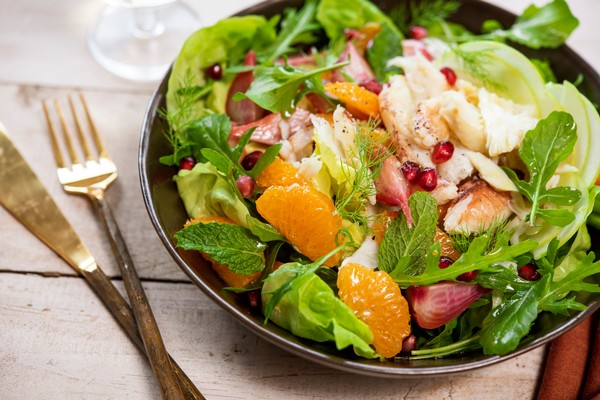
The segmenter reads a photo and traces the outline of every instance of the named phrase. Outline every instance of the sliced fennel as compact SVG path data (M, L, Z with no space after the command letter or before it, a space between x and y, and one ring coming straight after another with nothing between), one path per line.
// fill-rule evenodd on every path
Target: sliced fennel
M557 109L557 105L547 93L544 81L534 64L523 54L509 46L502 43L490 41L474 41L455 46L435 62L441 67L447 66L452 68L459 77L489 90L501 96L506 97L520 104L529 104L535 107L537 118L545 117L550 111Z
M564 110L570 113L573 117L577 125L578 139L571 157L570 163L579 169L579 174L585 184L589 186L594 184L600 171L600 133L600 117L597 111L588 99L578 91L576 87L566 80L563 84L547 83L547 91L554 97Z

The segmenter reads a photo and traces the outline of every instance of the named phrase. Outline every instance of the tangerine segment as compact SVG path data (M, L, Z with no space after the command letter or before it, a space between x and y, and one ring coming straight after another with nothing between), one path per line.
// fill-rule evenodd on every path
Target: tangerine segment
M388 358L392 357L401 352L403 341L410 333L410 316L408 304L402 295L399 287L385 271L375 271L358 264L350 263L340 268L337 280L340 299L351 308L357 317L368 325L374 335L373 344L377 352L382 356Z
M362 87L354 83L348 82L336 82L326 84L325 89L340 100L345 106L348 111L356 117L360 119L379 118L379 99L377 95Z
M342 218L337 212L332 200L326 195L311 186L304 186L297 184L289 186L272 186L266 189L256 202L256 208L259 214L271 224L295 246L298 251L314 261L335 249L337 244L338 233L342 227ZM325 265L331 267L338 264L341 256L340 251L326 260Z
M237 273L230 270L227 265L216 262L206 253L199 251L204 259L211 263L213 269L219 276L229 287L244 288L248 286L259 278L262 272L257 272L247 275ZM186 226L198 223L210 223L212 222L230 224L235 224L235 222L229 218L215 215L205 217L197 218L187 221L184 226Z
M289 162L285 161L278 157L257 176L256 183L260 189L265 189L271 186L289 186L295 183L302 185L308 184L308 181L298 174L296 168Z
M384 210L384 212L380 215L378 217L375 221L372 228L372 234L376 243L381 244L385 235L386 230L394 219L399 215L399 211L394 211Z
M441 249L439 255L448 257L455 261L462 255L454 248L452 240L447 233L446 233L438 227L436 227L436 233L434 238L434 242L440 242Z

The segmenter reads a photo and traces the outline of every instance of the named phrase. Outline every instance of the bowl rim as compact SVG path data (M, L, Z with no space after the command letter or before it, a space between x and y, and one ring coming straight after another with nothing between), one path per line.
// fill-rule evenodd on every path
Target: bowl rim
M572 329L600 308L600 299L594 301L584 310L572 316L561 326L531 341L521 345L512 352L501 356L495 355L472 361L468 361L461 364L430 367L407 367L391 363L371 364L351 360L332 354L328 354L303 344L293 342L267 329L265 325L257 324L250 316L227 301L209 286L179 254L162 226L153 204L152 183L148 174L148 150L153 124L164 101L168 81L171 71L170 67L157 89L152 94L144 115L138 149L138 172L144 203L153 226L164 246L180 268L207 296L233 316L240 323L263 339L295 355L324 366L351 373L376 377L393 378L406 378L455 374L462 373L508 360L530 351L553 340ZM576 62L593 81L600 82L600 76L586 61L567 45L563 45L560 49ZM261 13L265 7L279 4L302 3L298 0L266 0L237 12L234 16ZM479 0L462 0L462 3L480 3L490 8L491 12L500 13L507 13L516 18L512 12L498 6Z

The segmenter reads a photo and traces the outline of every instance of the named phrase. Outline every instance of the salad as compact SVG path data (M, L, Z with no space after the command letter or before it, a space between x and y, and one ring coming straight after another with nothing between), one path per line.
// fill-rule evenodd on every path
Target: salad
M548 60L529 58L514 47L557 48L579 24L564 0L527 8L510 28L488 20L477 34L448 19L461 8L457 1L401 2L395 9L384 12L367 0L307 0L301 9L290 9L270 19L256 15L229 18L194 33L183 46L170 75L163 116L169 124L166 136L173 148L160 162L177 168L174 180L190 220L174 235L178 248L200 252L230 289L270 321L305 339L327 342L365 358L435 358L471 351L500 355L512 352L546 313L569 315L587 308L578 298L577 292L600 292L597 282L600 266L592 252L586 220L594 221L600 160L600 121L596 107L578 89L579 82L557 82Z

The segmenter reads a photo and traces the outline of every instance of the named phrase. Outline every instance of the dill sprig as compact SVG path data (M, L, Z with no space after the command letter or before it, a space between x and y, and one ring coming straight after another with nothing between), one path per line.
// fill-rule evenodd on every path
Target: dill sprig
M484 236L488 239L485 247L487 252L495 247L499 240L505 240L501 238L508 238L512 233L511 231L506 229L509 220L499 219L499 218L492 221L487 227L482 225L479 228L476 233L468 233L465 231L448 234L452 242L453 246L458 252L463 253L467 252L471 244L475 238Z
M354 164L342 164L342 169L348 180L352 183L352 188L344 193L340 187L336 196L335 205L338 212L343 218L368 230L371 220L377 218L377 215L366 216L366 209L368 198L376 195L375 181L382 169L384 160L393 154L394 150L387 145L391 137L386 131L378 129L379 120L369 120L368 124L359 124L356 128L356 149L349 159L354 160Z
M501 90L506 88L501 83L497 82L490 78L490 70L489 66L492 61L490 51L483 50L476 52L462 50L460 46L454 44L450 46L453 54L458 58L463 70L473 78L479 81L480 84L495 90Z
M174 107L159 110L159 114L167 123L168 127L164 134L176 153L182 146L181 139L178 134L186 129L194 119L195 106L198 101L210 94L212 87L211 83L201 87L193 84L194 77L189 69L179 83L179 87L174 94Z
M402 2L396 7L391 10L390 17L395 24L403 33L408 34L411 26L422 26L426 27L436 22L446 19L457 11L460 7L461 3L457 0L426 0L418 1L412 0L407 2Z

